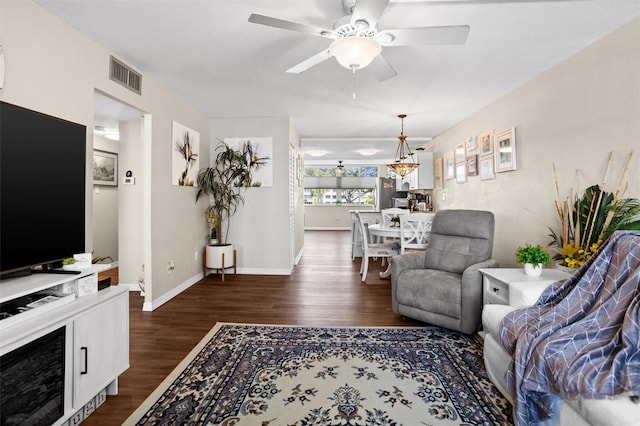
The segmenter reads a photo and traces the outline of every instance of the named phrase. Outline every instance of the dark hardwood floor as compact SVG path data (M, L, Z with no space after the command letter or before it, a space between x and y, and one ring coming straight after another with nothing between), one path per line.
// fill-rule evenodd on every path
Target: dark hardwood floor
M378 273L382 270L380 262L370 261L367 283L362 283L359 275L360 259L352 261L350 255L350 233L346 231L306 231L305 236L305 248L304 255L291 276L266 276L225 274L224 282L215 274L208 276L153 312L141 312L143 299L138 292L130 292L130 368L119 378L119 394L108 398L100 408L85 420L84 425L119 425L130 415L217 322L294 325L381 326L411 326L424 324L411 320L404 320L391 311L390 281L380 279Z

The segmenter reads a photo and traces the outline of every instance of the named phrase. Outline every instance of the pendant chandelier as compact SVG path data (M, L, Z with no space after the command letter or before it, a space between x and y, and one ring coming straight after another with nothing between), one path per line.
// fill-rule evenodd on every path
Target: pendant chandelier
M403 124L406 114L401 114L397 116L401 119L402 126L400 135L397 137L399 141L398 147L396 153L395 162L387 165L388 169L401 177L405 176L418 168L419 164L415 162L411 149L406 141L406 137L403 132ZM410 159L410 161L406 160Z

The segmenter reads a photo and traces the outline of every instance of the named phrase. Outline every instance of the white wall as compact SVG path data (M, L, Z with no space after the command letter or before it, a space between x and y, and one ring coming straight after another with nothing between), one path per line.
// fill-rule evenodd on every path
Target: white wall
M206 202L195 203L195 189L171 185L171 158L173 146L170 123L174 120L199 132L202 143L200 164L208 164L209 120L202 114L143 74L142 95L138 95L109 80L108 75L110 52L100 46L30 0L0 1L0 36L5 54L6 66L5 85L0 95L1 100L82 124L87 126L87 164L91 164L94 92L98 90L153 116L143 138L143 157L140 183L144 195L142 210L143 223L141 248L146 266L146 308L153 308L203 275L201 257L205 242L206 224L201 213ZM86 186L86 251L93 250L93 203L92 184ZM168 260L174 260L177 268L169 274L166 267ZM87 182L91 183L91 168L87 166ZM200 259L194 260L195 251L200 255ZM128 260L119 258L120 265Z
M93 256L106 257L111 257L114 261L118 261L118 186L93 186ZM118 154L119 143L94 134L93 145L93 149L110 152Z
M119 282L130 283L136 283L143 271L144 257L144 197L145 181L141 173L143 166L143 144L142 140L143 128L143 121L141 120L125 123L120 123L119 162L119 195L117 203L118 213L118 258L126 261L119 263ZM135 185L124 185L122 177L127 170L131 170L135 179Z
M572 187L581 194L587 186L602 183L610 151L614 152L614 159L605 189L614 192L621 175L627 156L632 149L637 150L626 177L630 185L627 197L640 198L640 33L640 18L636 20L484 108L435 138L432 145L436 158L473 135L478 135L490 129L497 131L516 126L517 170L497 174L495 180L481 181L479 177L469 177L467 183L456 184L454 180L445 180L444 189L436 192L438 209L457 208L487 209L494 212L496 217L494 255L503 267L515 266L515 248L526 243L547 245L550 240L548 227L558 228L559 222L554 209L556 196L552 164L556 164L561 195L567 197Z
M245 202L231 219L228 242L233 243L237 251L237 265L238 273L255 274L291 274L290 243L291 239L289 215L289 169L290 123L288 116L268 118L217 119L211 120L212 133L210 158L214 158L213 150L220 140L227 138L246 138L269 137L273 138L273 186L248 188L243 193Z
M293 253L296 263L302 255L304 248L304 218L305 214L304 205L304 192L303 177L304 163L302 149L303 149L301 140L295 128L290 123L289 128L289 142L295 151L296 162L292 166L294 169L294 201L293 199L295 220L294 230L295 229ZM299 177L298 173L303 173Z
M355 210L364 211L375 211L375 205L356 205L346 206L324 205L305 205L305 229L310 230L351 230L351 212Z

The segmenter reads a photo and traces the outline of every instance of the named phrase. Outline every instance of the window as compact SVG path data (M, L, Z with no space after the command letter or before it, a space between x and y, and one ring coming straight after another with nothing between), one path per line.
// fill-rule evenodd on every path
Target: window
M349 167L345 166L343 176L350 177L378 177L378 168L375 166ZM316 167L310 166L305 168L304 177L337 177L336 171L336 167Z
M312 205L356 205L375 204L375 188L379 169L375 166L349 167L345 166L343 174L337 176L335 167L305 167L305 204Z
M322 205L342 205L346 204L353 205L375 204L374 189L370 188L335 188L331 189L327 188L305 188L304 196L305 204Z

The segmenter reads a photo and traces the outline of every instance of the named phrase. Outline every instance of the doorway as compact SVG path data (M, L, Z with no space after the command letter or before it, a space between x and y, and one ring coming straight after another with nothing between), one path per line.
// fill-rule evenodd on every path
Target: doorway
M130 229L141 229L142 213L140 179L136 184L135 175L128 179L127 174L133 174L135 170L142 175L142 134L143 112L124 103L99 92L95 92L94 102L93 173L93 258L96 263L111 263L116 267L117 275L113 276L112 282L128 285L137 285L139 277L143 274L143 255L142 244L132 249L138 256L131 256L131 246L123 249L123 245L129 245L129 239L136 236L131 235ZM112 172L112 178L96 179L99 174L110 176ZM104 160L106 164L100 163Z

